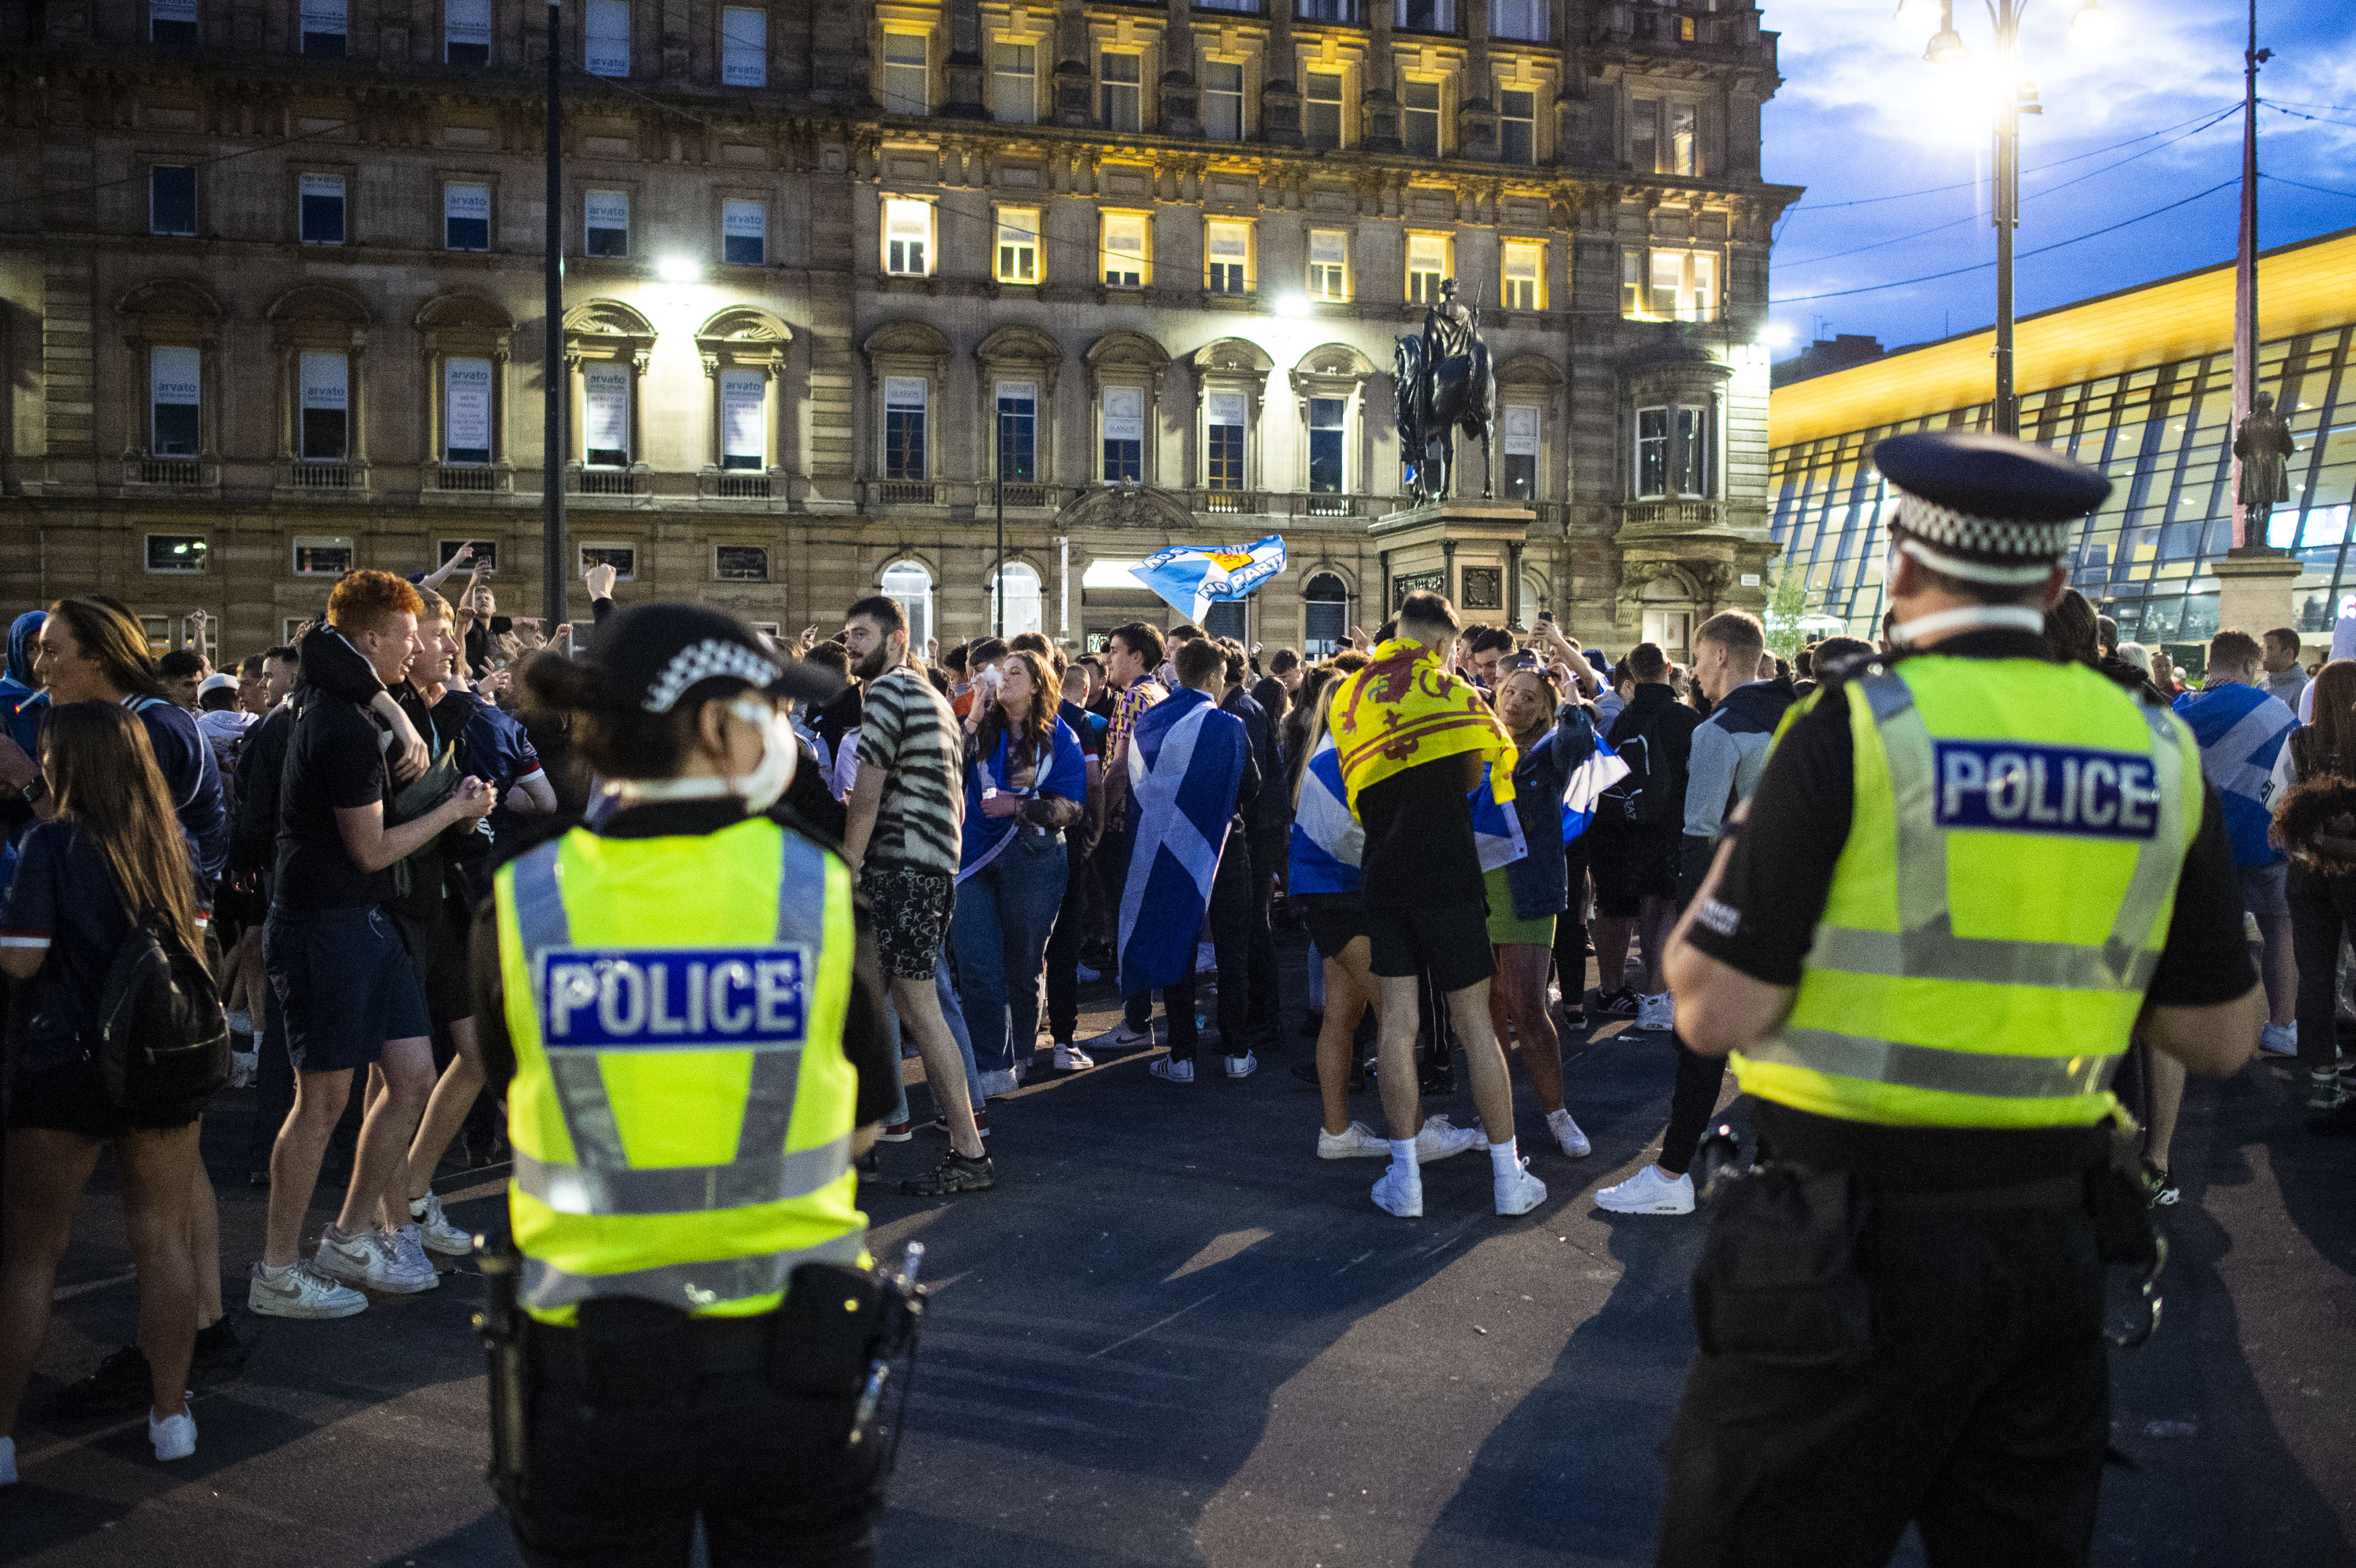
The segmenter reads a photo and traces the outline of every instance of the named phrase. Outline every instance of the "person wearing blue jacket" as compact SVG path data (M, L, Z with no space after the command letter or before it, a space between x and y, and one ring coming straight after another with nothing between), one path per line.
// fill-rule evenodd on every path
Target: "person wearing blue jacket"
M2179 696L2173 707L2190 726L2201 746L2202 775L2218 792L2245 909L2258 923L2263 943L2261 972L2268 1005L2268 1021L2261 1035L2261 1050L2282 1056L2297 1055L2296 974L2284 854L2270 842L2272 773L2282 746L2297 721L2291 709L2260 684L2263 652L2256 639L2242 630L2220 631L2209 644L2204 689Z
M1000 660L998 684L967 743L961 854L950 932L959 978L961 1004L986 1096L1012 1092L1033 1054L1037 1034L1039 983L1048 942L1069 875L1064 832L1079 822L1087 800L1087 767L1076 735L1057 714L1056 689L1038 655L1017 649Z
M0 673L0 728L29 764L37 756L40 721L48 705L32 669L34 644L47 613L36 610L21 614L12 625L8 638L5 675ZM31 807L19 800L0 800L0 893L4 893L13 878L17 854L16 844L35 820Z

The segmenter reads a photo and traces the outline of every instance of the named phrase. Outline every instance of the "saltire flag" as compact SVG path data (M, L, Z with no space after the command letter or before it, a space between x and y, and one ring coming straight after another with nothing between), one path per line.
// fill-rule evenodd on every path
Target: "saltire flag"
M1360 889L1365 831L1346 804L1338 749L1331 732L1325 734L1304 768L1290 832L1287 886L1290 893L1303 895L1356 892Z
M1631 772L1630 765L1612 751L1599 746L1590 757L1570 772L1562 800L1563 841L1567 844L1580 837L1590 824L1602 793Z
M1236 802L1249 743L1242 721L1219 710L1204 692L1185 688L1141 714L1131 730L1128 757L1130 785L1139 821L1124 883L1119 926L1119 984L1124 995L1132 995L1179 982L1194 974L1196 941Z
M1252 543L1217 548L1176 545L1157 553L1130 570L1136 578L1180 613L1199 623L1212 602L1242 599L1287 567L1286 543L1280 535L1269 535Z
M1528 850L1514 805L1496 801L1493 796L1489 764L1483 764L1482 783L1469 794L1472 822L1483 872L1497 869L1526 857Z

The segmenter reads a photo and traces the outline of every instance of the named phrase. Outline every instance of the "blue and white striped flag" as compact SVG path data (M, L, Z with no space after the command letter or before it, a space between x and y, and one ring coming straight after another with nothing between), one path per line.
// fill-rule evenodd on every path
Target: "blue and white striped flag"
M1348 809L1336 742L1329 731L1305 767L1290 832L1287 890L1301 895L1347 893L1360 890L1365 829Z
M1280 535L1269 535L1251 543L1221 548L1173 546L1156 553L1130 570L1137 579L1178 611L1196 622L1203 620L1212 601L1241 600L1286 568L1286 543Z
M1131 733L1128 756L1131 793L1140 818L1124 883L1119 926L1119 982L1122 993L1129 996L1181 981L1194 972L1195 945L1233 813L1249 745L1242 721L1219 710L1205 693L1185 688L1141 714Z
M1493 799L1488 764L1483 765L1482 783L1469 795L1472 825L1482 868L1484 874L1525 858L1529 852L1515 811L1510 803L1501 805Z
M1590 757L1570 773L1563 799L1563 842L1567 844L1580 837L1590 824L1601 794L1631 771L1629 765L1612 751L1599 746Z

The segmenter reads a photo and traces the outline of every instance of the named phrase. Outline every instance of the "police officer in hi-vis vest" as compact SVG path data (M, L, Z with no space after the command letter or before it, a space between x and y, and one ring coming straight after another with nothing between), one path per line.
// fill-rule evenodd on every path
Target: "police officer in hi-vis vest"
M2086 667L2058 662L2041 625L2068 582L2064 558L2109 482L2048 449L1999 435L1939 433L1884 439L1872 458L1895 492L1885 571L1898 651L1823 687L1786 719L1757 790L1672 940L1667 958L1682 1034L1696 1052L1728 1056L1755 1107L1762 1165L1724 1187L1694 1283L1698 1352L1673 1431L1659 1563L1832 1568L1886 1563L1912 1520L1933 1565L2073 1564L2087 1561L2109 1423L2102 1262L2149 1255L2151 1241L2110 1077L2134 1036L2204 1074L2229 1075L2251 1056L2262 1019L2222 813L2186 726Z
M785 703L833 692L833 676L779 657L733 617L695 607L656 604L608 620L587 658L534 660L524 673L533 701L572 715L572 736L615 798L611 815L528 848L500 868L475 934L475 977L487 1065L506 1091L514 1165L509 1210L514 1255L487 1254L485 1272L511 1282L519 1312L492 1305L494 1476L527 1564L686 1563L700 1515L712 1563L868 1564L884 1480L868 1379L884 1353L875 1326L895 1316L890 1286L870 1269L853 1168L894 1103L895 1077L873 956L843 860L778 809L798 757Z

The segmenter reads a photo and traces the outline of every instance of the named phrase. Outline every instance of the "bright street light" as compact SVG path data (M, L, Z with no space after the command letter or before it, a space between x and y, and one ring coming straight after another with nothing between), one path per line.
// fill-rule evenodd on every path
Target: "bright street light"
M1794 341L1794 334L1790 328L1780 325L1770 325L1762 332L1759 340L1764 346L1773 349L1787 347Z
M2114 20L2097 0L2087 0L2073 15L2067 37L2073 45L2096 46L2108 42L2115 34Z
M694 262L685 257L669 256L658 261L658 274L661 281L672 284L684 284L697 282L701 275L701 269Z
M1941 16L1937 0L1901 0L1893 19L1899 26L1909 29L1934 26Z
M1308 313L1308 302L1303 295L1297 293L1290 293L1278 296L1274 305L1274 313L1280 317L1305 317Z

